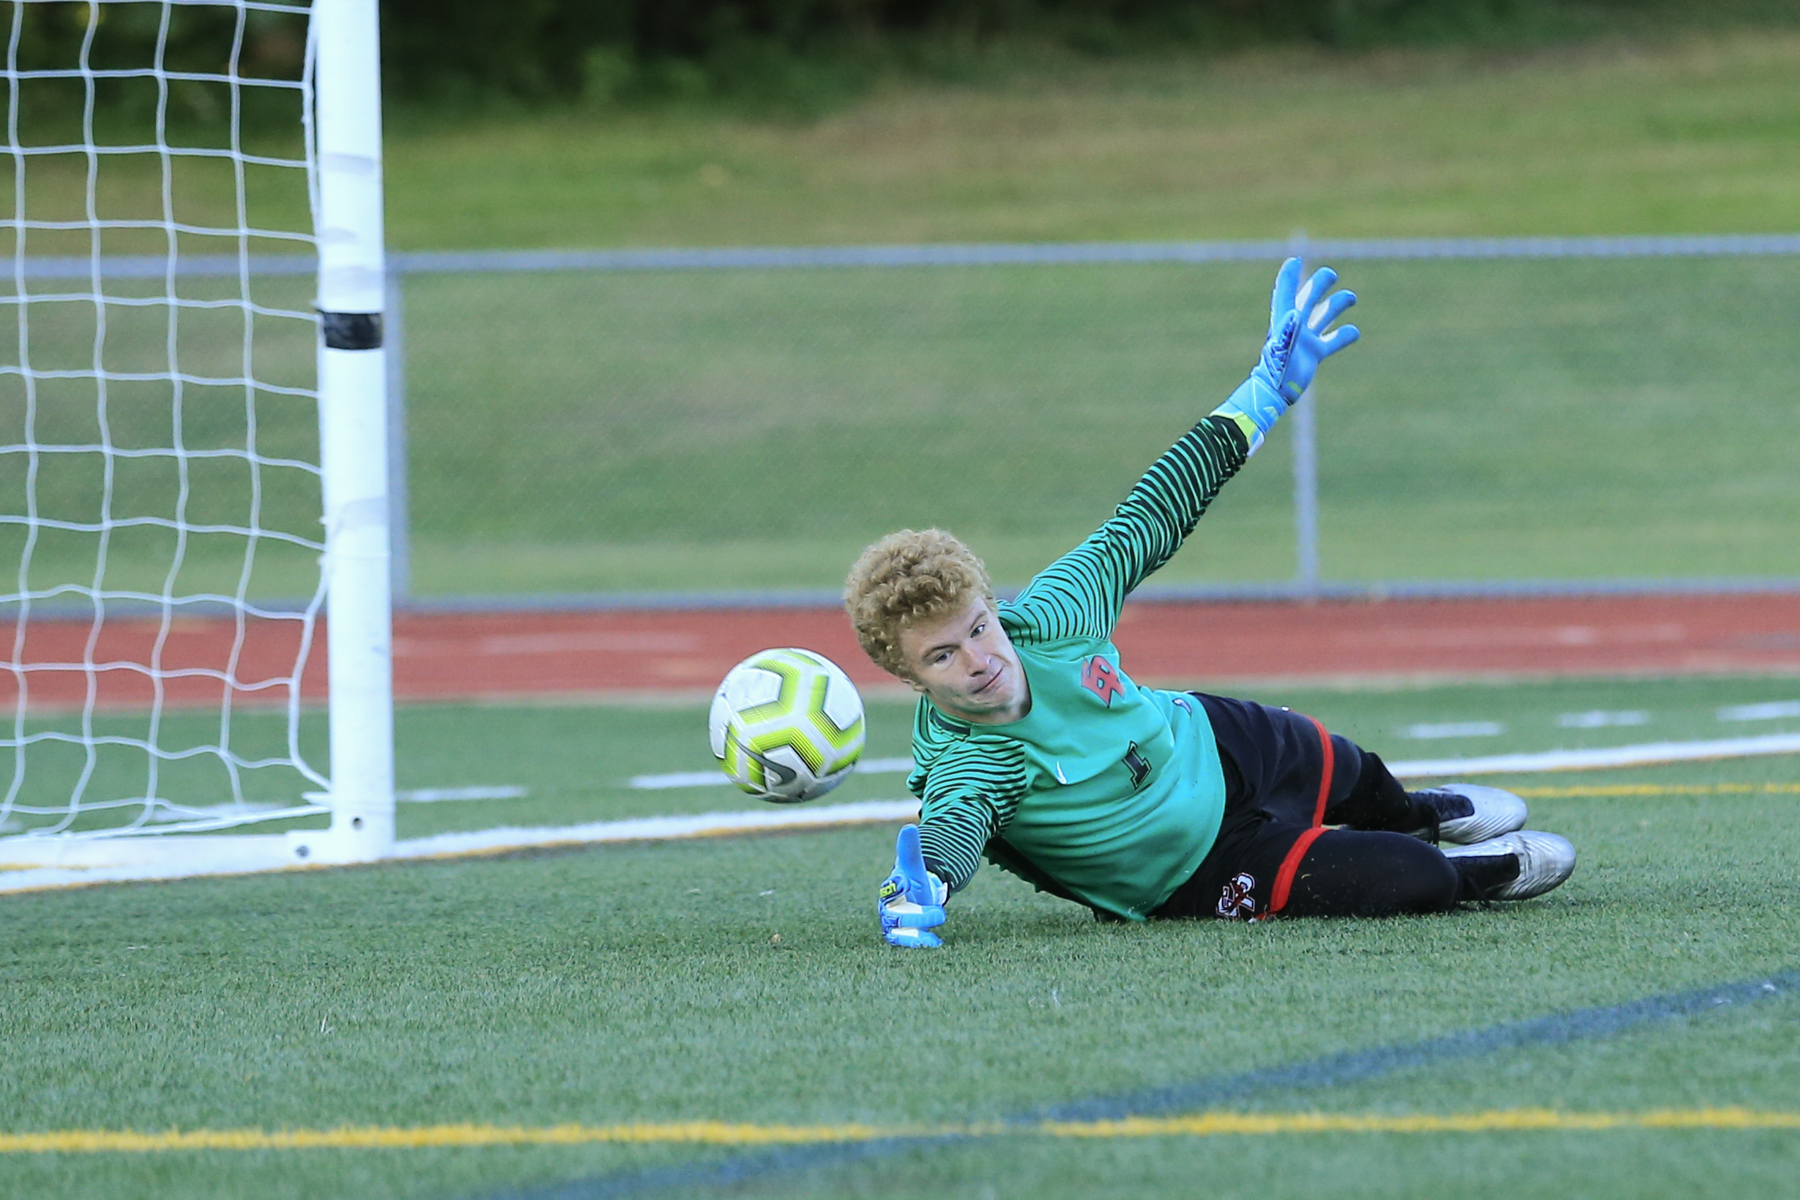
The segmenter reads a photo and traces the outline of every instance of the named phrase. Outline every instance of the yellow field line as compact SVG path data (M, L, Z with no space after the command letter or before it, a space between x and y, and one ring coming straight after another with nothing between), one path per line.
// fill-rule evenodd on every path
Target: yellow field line
M1756 784L1722 783L1718 784L1685 785L1621 784L1613 785L1517 787L1510 790L1525 798L1621 797L1692 796L1747 794L1780 795L1800 795L1800 783L1768 783Z
M1621 1129L1800 1129L1800 1112L1776 1112L1728 1108L1691 1110L1655 1110L1644 1112L1570 1112L1547 1109L1517 1109L1441 1115L1419 1114L1243 1113L1210 1113L1168 1118L1138 1118L1077 1123L1045 1123L1039 1131L1057 1137L1144 1137L1345 1132L1358 1133L1465 1133L1519 1131L1575 1131Z
M0 1153L63 1153L227 1150L470 1148L497 1146L595 1144L695 1144L741 1146L845 1143L897 1138L1033 1136L1094 1139L1336 1133L1458 1133L1640 1129L1800 1129L1800 1112L1730 1108L1629 1112L1575 1112L1530 1108L1441 1115L1415 1114L1251 1113L1212 1112L1173 1117L1064 1122L876 1126L861 1124L794 1126L707 1121L589 1126L573 1124L539 1127L458 1124L415 1127L344 1127L333 1129L269 1131L253 1129L148 1132L77 1130L0 1134Z

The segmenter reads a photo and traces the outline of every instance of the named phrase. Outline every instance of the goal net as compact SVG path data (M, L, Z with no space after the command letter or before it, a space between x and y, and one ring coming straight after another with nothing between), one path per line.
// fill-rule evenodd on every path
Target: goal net
M0 756L8 778L0 802L0 889L68 879L160 875L378 857L392 841L391 703L388 670L385 417L382 387L379 116L373 0L321 0L310 6L250 0L7 0L6 133L12 176L11 352L0 363L0 616L7 647L0 683Z

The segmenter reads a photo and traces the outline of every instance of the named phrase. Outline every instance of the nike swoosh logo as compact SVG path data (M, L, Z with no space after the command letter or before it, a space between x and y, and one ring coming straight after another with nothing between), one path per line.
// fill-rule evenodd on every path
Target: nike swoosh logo
M759 764L765 773L765 781L768 786L781 787L790 784L797 779L797 771L783 764L776 762L746 746L741 740L736 740L737 747L744 755Z

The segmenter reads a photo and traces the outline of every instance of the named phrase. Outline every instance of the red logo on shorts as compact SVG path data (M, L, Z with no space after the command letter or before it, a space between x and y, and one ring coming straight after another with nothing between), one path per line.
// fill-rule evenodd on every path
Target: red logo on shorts
M1255 883L1254 877L1246 873L1239 873L1225 885L1216 908L1217 916L1224 919L1249 918L1254 915L1255 903L1252 893Z
M1124 694L1125 688L1114 668L1103 656L1095 655L1084 664L1081 681L1083 687L1093 692L1109 708L1113 695Z

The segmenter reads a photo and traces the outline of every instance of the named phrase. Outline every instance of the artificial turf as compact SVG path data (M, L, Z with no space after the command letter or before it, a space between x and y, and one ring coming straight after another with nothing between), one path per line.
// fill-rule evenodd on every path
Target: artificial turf
M682 1120L889 1125L992 1120L1086 1097L1121 1095L1794 969L1799 930L1785 886L1797 845L1791 756L1509 779L1515 786L1587 790L1533 795L1534 824L1566 833L1583 853L1573 881L1542 900L1424 920L1109 926L989 869L955 900L944 952L892 952L873 935L870 894L892 851L889 826L9 896L0 957L8 1069L0 1076L1 1133L78 1129L318 1129L469 1122L529 1126ZM1585 1195L1768 1194L1793 1152L1793 1129L1053 1138L1009 1135L750 1176L748 1195L1190 1195L1196 1177L1223 1195L1288 1194L1329 1179L1345 1194L1438 1195L1450 1179L1481 1193L1547 1187L1560 1178ZM1623 1113L1730 1106L1790 1111L1794 1004L1778 996L1739 1013L1681 1018L1600 1038L1414 1067L1376 1080L1239 1095L1231 1111L1444 1114L1530 1107ZM717 1180L694 1166L758 1162L753 1152L714 1145L0 1154L0 1190L37 1195L463 1196L666 1167L683 1171L662 1194L710 1194ZM1508 724L1487 748L1536 749L1558 741L1717 735L1717 707L1793 697L1792 679L1571 684L1286 695L1386 752L1403 725L1447 714ZM660 721L668 745L698 743L697 710L487 710L489 761L530 767L550 817L578 806L604 758L628 770ZM431 707L402 712L403 783L443 785L481 756L471 710ZM1565 731L1556 715L1599 708L1649 711L1654 726ZM402 811L410 823L482 806L425 805Z

